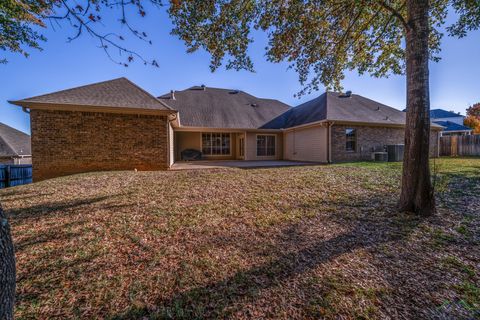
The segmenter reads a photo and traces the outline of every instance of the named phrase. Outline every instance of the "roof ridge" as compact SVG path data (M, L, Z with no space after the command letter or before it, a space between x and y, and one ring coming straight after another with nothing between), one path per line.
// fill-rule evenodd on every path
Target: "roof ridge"
M140 90L149 96L149 97L158 102L164 106L168 109L173 111L174 109L169 106L165 103L138 85L129 79L125 77L122 77L115 80L121 79L124 79L128 81L129 83L133 85Z
M169 105L158 99L150 93L132 81L125 77L121 77L114 79L93 83L49 93L15 101L9 101L10 103L24 107L25 105L36 104L60 105L69 106L73 105L78 106L112 107L119 108L147 109L161 111L176 111Z
M266 98L256 96L250 93L243 90L237 89L226 88L212 87L205 86L206 90L211 89L216 90L227 91L231 92L238 91L238 93L244 94L244 95L258 100L262 100L273 101L281 103L289 107L290 108L292 108L292 106L278 99ZM187 90L198 91L203 91L201 90L200 90L201 86L192 86L185 89L179 90L172 90L176 93L183 92L189 91ZM170 92L169 92L158 95L157 99L168 100L170 96Z
M289 108L289 110L294 107L292 107L292 106L278 99L263 98L259 98L257 99L263 100L274 101L287 105Z
M453 117L464 116L458 112L458 113L452 110L453 111L446 110L441 108L437 108L435 109L430 109L430 113L443 113L444 116L451 117ZM441 116L440 118L442 118Z

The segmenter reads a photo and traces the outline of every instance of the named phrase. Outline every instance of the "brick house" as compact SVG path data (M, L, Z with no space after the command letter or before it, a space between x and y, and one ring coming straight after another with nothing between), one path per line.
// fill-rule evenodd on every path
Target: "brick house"
M174 91L156 98L125 78L117 79L12 102L30 112L34 179L39 180L62 175L97 170L151 170L168 169L176 161L182 160L182 151L191 149L200 151L204 160L294 160L327 163L333 162L367 160L371 158L371 153L389 144L404 144L405 113L358 95L327 92L315 99L293 108L277 100L259 98L241 91L199 86L180 91ZM432 125L430 156L437 156L440 126Z

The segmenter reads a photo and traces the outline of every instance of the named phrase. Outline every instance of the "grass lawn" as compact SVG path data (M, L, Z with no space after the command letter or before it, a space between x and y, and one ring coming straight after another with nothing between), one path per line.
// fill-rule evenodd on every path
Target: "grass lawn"
M427 219L397 212L401 167L398 163L368 163L263 169L215 169L203 171L163 172L107 172L76 175L8 189L0 190L0 200L11 220L16 250L18 279L16 315L18 319L85 318L127 319L198 318L285 318L372 319L403 318L480 319L480 158L438 159L435 164L438 214Z

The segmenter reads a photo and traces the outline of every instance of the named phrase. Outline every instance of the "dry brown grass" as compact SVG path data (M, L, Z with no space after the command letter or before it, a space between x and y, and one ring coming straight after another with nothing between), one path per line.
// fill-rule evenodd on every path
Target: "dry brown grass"
M395 211L401 167L397 164L356 164L244 170L234 169L181 172L117 172L76 175L0 191L0 199L11 219L17 255L18 275L17 318L108 318L113 319L156 318L285 318L377 319L394 318L479 318L480 256L480 159L443 159L436 162L440 175L437 183L439 212L435 217L423 219Z

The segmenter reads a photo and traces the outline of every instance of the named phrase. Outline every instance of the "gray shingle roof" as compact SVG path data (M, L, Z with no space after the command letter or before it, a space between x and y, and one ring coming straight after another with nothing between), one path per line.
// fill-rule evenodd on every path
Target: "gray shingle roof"
M435 123L443 127L444 127L444 131L448 132L451 131L471 131L473 130L469 127L462 125L449 121L434 121L434 123Z
M31 143L30 136L20 131L6 125L0 122L0 157L10 157L22 155L31 155Z
M306 124L323 120L333 121L371 123L372 124L401 125L405 125L405 113L396 109L356 94L349 96L334 92L326 92L318 97L291 109L288 113L274 119L262 127L265 128L288 128Z
M443 118L458 117L462 117L462 115L449 111L448 111L441 109L432 109L434 110L430 110L430 118L434 119L437 118Z
M174 109L179 111L180 119L181 126L220 128L236 128L255 129L260 127L267 122L289 110L291 107L277 100L258 98L242 91L205 87L193 87L188 89L174 92L175 100L171 99L171 93L158 97Z
M18 105L22 105L22 103L37 103L52 104L73 105L88 106L111 107L141 109L158 110L170 110L169 106L159 100L132 82L125 78L119 78L111 80L87 85L51 93L11 102Z

